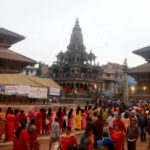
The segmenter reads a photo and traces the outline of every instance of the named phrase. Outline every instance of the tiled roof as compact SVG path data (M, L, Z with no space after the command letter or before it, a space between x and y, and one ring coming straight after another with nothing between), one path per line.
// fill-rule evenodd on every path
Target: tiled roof
M147 63L143 64L128 70L129 75L130 74L135 73L150 73L150 63Z
M15 52L7 49L7 50L0 49L0 59L5 59L17 61L25 62L31 64L36 64L37 62L29 58Z

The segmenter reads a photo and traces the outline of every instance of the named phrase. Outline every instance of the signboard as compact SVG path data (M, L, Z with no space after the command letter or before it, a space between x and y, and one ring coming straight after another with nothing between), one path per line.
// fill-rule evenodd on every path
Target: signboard
M18 86L18 94L23 95L28 95L30 92L30 86Z
M60 94L60 89L58 88L50 88L49 94L52 95L59 96Z
M5 86L5 94L8 95L13 95L18 94L18 87L16 86Z
M47 98L47 88L41 88L31 87L30 90L29 96L27 97L32 98Z
M1 85L0 86L0 94L4 94L5 92L5 86Z

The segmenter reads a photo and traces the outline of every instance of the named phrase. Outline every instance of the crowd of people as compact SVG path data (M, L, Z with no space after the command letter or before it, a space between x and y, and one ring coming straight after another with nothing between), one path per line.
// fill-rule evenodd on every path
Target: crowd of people
M150 135L150 107L149 103L135 103L131 105L126 105L120 100L102 100L99 98L95 106L89 106L73 108L60 107L57 111L54 111L50 108L47 110L43 108L37 111L32 108L31 107L29 112L24 112L23 110L13 109L9 107L5 113L0 107L0 141L2 136L5 136L5 141L13 141L13 150L40 150L40 144L37 139L37 136L42 135L50 135L49 150L53 150L53 143L58 142L57 150L100 150L124 150L125 144L126 142L128 150L136 150L136 143L140 133L141 142L146 142L146 130ZM80 131L84 132L80 137L80 143L74 134L75 131ZM148 146L150 147L150 143Z

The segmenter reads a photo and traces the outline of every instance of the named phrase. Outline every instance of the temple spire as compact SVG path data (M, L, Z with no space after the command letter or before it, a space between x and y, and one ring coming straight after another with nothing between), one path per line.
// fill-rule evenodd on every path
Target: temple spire
M69 49L67 50L85 50L85 45L84 47L83 40L82 31L79 25L79 21L78 18L76 18L75 25L72 31L71 38L70 37L70 42L67 48Z

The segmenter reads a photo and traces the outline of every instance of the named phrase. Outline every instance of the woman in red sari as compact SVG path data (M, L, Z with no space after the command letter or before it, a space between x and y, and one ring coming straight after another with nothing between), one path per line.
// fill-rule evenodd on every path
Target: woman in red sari
M30 150L30 137L26 129L26 123L23 122L21 125L21 127L19 127L16 133L15 140L14 138L13 145L13 150Z
M115 146L115 150L124 150L124 135L123 131L120 130L120 127L117 123L115 126L115 129L112 134L111 137L113 141Z
M37 140L37 133L35 123L35 119L31 119L31 122L28 128L28 132L30 137L30 150L39 150L39 142Z
M42 128L42 109L39 109L41 110L37 112L36 117L36 122L37 134L40 135Z
M57 150L59 150L61 147L61 150L67 150L68 147L72 146L77 145L77 141L75 136L71 134L71 127L66 127L65 134L61 139L60 142L60 144Z
M19 115L19 119L20 125L22 123L24 119L27 119L27 117L24 113L24 110L21 110Z
M19 110L17 109L15 109L14 113L16 121L15 119L15 131L17 131L20 125L19 119L20 121L19 116Z
M6 130L5 141L11 141L13 139L15 127L15 115L14 115L12 110L9 111L11 112L7 114L6 119Z
M59 122L58 120L60 127L61 130L63 125L63 121L64 111L63 113L61 106L56 113L56 115L59 119Z

